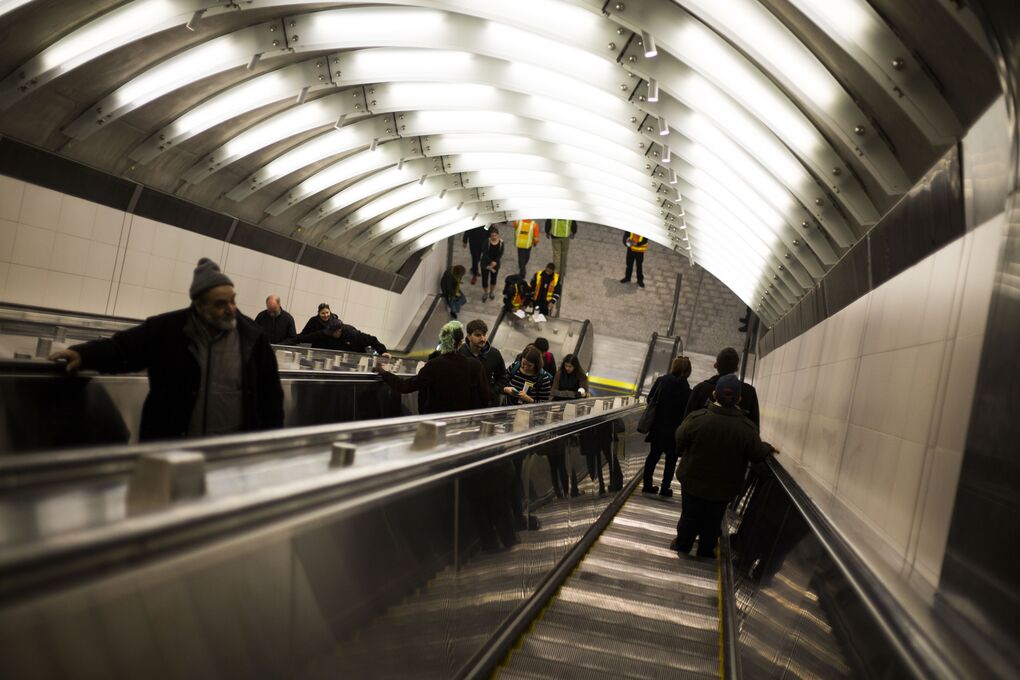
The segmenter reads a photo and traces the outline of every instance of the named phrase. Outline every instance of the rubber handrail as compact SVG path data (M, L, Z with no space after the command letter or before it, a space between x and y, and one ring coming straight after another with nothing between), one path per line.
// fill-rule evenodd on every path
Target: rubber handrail
M640 395L643 389L644 382L647 374L658 338L658 333L653 331L648 345L648 349L644 358L638 381L636 383L634 395Z
M427 312L416 329L409 342L402 351L402 354L408 354L413 350L415 345L420 338L425 328L435 311L442 297L435 294Z
M719 601L721 640L720 658L724 680L742 680L742 670L739 652L739 641L735 597L735 592L731 545L728 533L724 531L720 538L718 563L719 567Z

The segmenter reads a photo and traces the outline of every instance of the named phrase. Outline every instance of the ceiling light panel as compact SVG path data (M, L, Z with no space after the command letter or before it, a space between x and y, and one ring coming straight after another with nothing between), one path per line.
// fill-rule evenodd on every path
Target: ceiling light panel
M327 230L325 237L333 239L357 229L367 223L371 223L386 214L425 198L438 195L443 192L461 191L462 187L460 177L456 175L440 175L428 177L424 182L415 181L406 183L381 193L377 198L342 217Z
M370 46L385 45L397 48L425 48L442 45L445 49L484 55L550 69L626 100L636 84L615 61L616 54L608 50L600 36L572 32L573 45L567 44L561 37L544 37L539 30L519 28L505 24L437 10L407 7L366 7L314 12L290 16L285 19L290 33L300 37L289 45L296 51L326 51L356 49ZM343 79L343 58L338 54L330 64L335 74L339 70ZM541 14L533 20L541 26Z
M654 27L660 53L655 59L646 59L636 45L627 54L639 54L644 62L657 64L680 61L694 69L787 139L794 148L816 154L828 143L797 105L811 112L841 141L846 153L855 155L888 194L899 194L909 189L910 184L902 167L887 144L872 129L866 116L810 51L760 4L746 0L729 0L724 3L693 0L689 5L697 10L703 20L736 44L747 57L725 41L715 32L669 0L632 0L621 10L608 6L616 18L631 27ZM795 104L762 71L768 72L796 97ZM674 59L663 59L663 50Z
M419 165L425 165L425 159L421 159L420 148L414 139L399 139L394 141L379 145L373 150L361 151L345 158L316 173L290 189L279 199L266 208L266 212L272 215L279 215L302 202L307 198L332 187L346 184L357 178L388 168L395 167L402 161L412 158L420 158ZM436 172L442 172L442 164L439 160L430 162Z
M336 87L330 79L327 59L323 57L285 67L251 79L227 89L196 106L154 134L130 153L132 159L146 164L165 151L207 130L246 112L280 101Z
M287 47L282 37L282 22L272 21L247 28L200 44L160 63L132 79L93 106L64 129L64 133L73 138L84 139L111 122L168 93L209 76L249 63L254 54L283 54Z
M90 21L43 49L40 53L11 72L0 84L0 109L6 108L41 86L87 62L137 40L172 27L184 25L198 12L209 15L230 11L229 6L234 3L203 0L142 0L124 4ZM0 2L0 16L26 3L19 0Z
M934 145L950 144L962 134L962 126L936 84L927 74L924 66L915 59L913 50L903 44L892 29L865 0L792 0L792 4L796 7L831 38L865 70L880 85L890 94L890 99L909 117Z
M725 146L714 143L722 133L757 160L761 166L767 168L806 205L840 245L848 246L856 241L852 230L828 199L830 191L845 210L861 224L872 224L878 220L878 211L853 174L830 149L815 157L796 155L765 125L701 77L687 69L679 67L671 72L675 75L662 78L667 68L656 74L660 77L660 99L653 112L666 115L671 125L714 151ZM827 190L820 187L806 167L828 182ZM648 60L643 66L658 71L658 65L666 59Z

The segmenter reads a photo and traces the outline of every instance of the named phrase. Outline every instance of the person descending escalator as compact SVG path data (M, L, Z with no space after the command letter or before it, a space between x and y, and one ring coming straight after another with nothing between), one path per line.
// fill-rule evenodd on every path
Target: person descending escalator
M684 554L690 553L696 539L698 543L697 556L713 558L727 504L740 492L749 462L762 461L771 454L778 454L778 449L760 439L757 428L739 407L741 396L741 381L734 375L724 375L716 381L708 407L690 413L676 432L676 450L681 457L677 478L681 484L681 514L677 526L677 534L670 547Z
M655 412L651 427L644 441L650 442L650 450L644 466L644 481L642 493L659 494L665 497L672 497L671 482L676 468L677 456L675 445L675 432L683 420L686 406L691 392L688 380L692 370L690 359L679 355L672 360L669 373L659 377L653 385L648 396L649 407L654 404ZM661 488L654 486L653 479L655 468L663 453L666 456Z
M577 356L573 354L567 354L564 358L562 363L553 380L551 393L554 401L574 400L586 397L588 393L588 380ZM562 438L551 444L557 448L556 453L550 453L549 460L554 487L558 494L566 494L569 480L570 495L574 497L581 495L578 485L576 471L572 476L568 474L567 465L567 444L566 439Z

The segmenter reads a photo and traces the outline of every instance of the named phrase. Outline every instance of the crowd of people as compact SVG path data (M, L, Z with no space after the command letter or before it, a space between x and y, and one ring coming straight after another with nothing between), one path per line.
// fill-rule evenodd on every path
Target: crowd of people
M140 441L206 436L283 427L283 392L271 343L310 343L313 347L390 356L385 346L374 337L342 322L325 302L299 332L277 296L268 296L265 309L253 321L238 312L233 283L212 260L201 258L194 271L188 307L149 318L136 327L53 353L51 360L65 362L67 371L90 369L106 373L148 372L150 390L143 406ZM741 490L748 465L779 452L758 437L759 405L754 388L735 377L741 359L734 348L725 348L716 356L716 375L690 388L691 361L681 355L672 361L669 372L656 380L649 394L647 438L650 448L644 467L642 492L670 497L674 470L682 488L681 514L672 548L688 554L697 540L699 556L713 555L726 506ZM465 326L455 319L441 327L438 350L414 377L390 374L385 361L374 367L386 384L399 393L418 392L421 414L588 398L588 377L577 356L568 353L558 367L547 340L539 336L509 362L488 341L488 325L478 318ZM516 542L514 531L538 526L524 509L520 459L480 475L489 493L475 497L483 542L488 547ZM600 495L607 491L603 470L606 463L610 469L609 492L622 488L622 474L612 446L620 423L611 420L580 432L580 449L587 459L589 477L598 481ZM580 495L576 477L567 471L565 442L561 437L543 448L556 496ZM543 295L557 286L552 262L536 276L535 290ZM654 485L654 470L662 456L666 459L661 486ZM497 250L483 250L477 261L482 268ZM498 234L489 231L488 244L499 247Z

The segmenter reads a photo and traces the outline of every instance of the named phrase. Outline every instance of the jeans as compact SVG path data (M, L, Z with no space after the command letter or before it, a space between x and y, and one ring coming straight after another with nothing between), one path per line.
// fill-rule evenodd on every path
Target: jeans
M639 283L643 283L643 262L644 252L635 252L628 249L626 255L626 268L625 279L630 280L632 275L632 271L636 262L637 276L637 280Z
M462 292L457 298L453 299L447 298L447 302L449 309L452 314L458 314L462 306L467 302L466 297Z
M698 541L697 555L701 557L714 557L716 545L721 533L721 526L728 502L708 500L695 497L681 490L682 513L677 525L677 551L689 554L696 537Z

